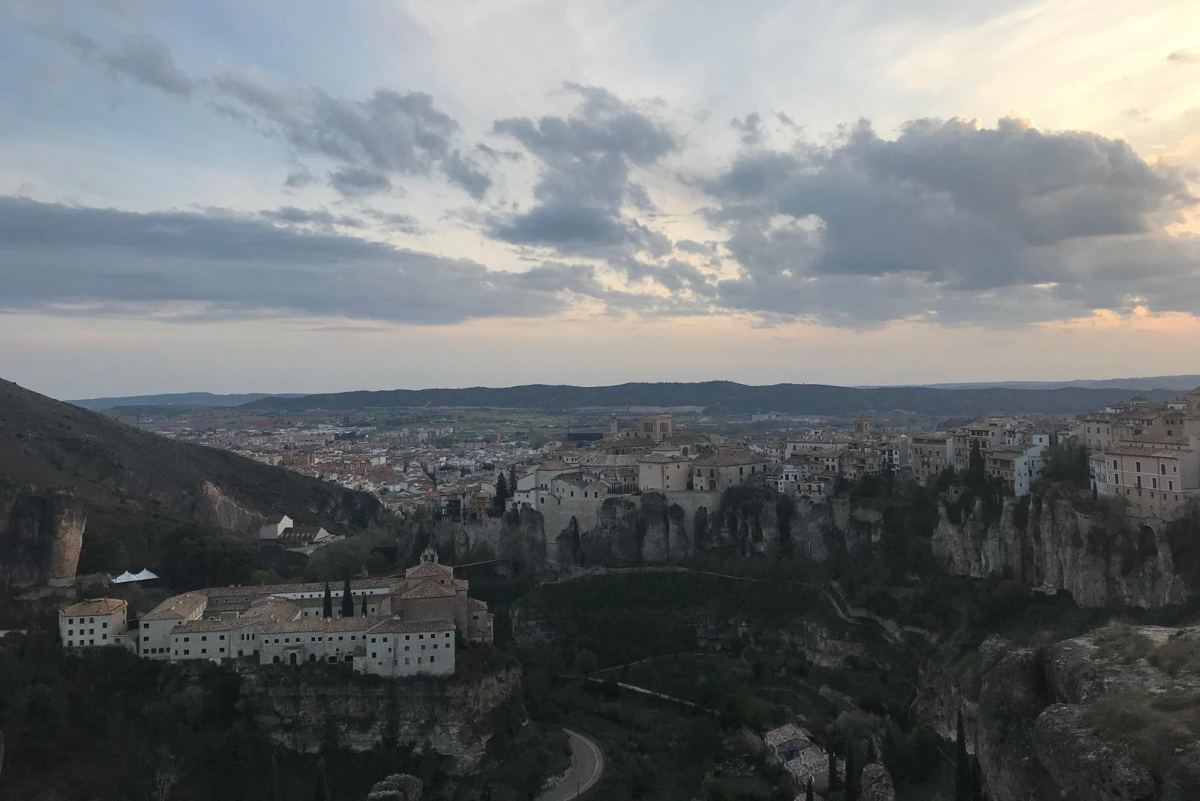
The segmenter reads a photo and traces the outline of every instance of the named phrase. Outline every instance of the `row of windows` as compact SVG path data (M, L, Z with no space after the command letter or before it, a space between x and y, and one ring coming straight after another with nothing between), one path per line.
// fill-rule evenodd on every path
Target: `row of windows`
M428 658L428 664L434 664L436 659L436 655L430 655ZM409 666L412 664L411 659L406 657L404 660L404 665ZM416 664L419 665L423 664L423 657L416 657ZM371 652L371 658L378 660L378 656L377 652Z
M88 624L94 624L95 621L94 617L89 617L85 619L81 617L77 619L72 617L66 618L66 623L70 625L87 623ZM105 621L101 621L104 628L108 628L108 623Z

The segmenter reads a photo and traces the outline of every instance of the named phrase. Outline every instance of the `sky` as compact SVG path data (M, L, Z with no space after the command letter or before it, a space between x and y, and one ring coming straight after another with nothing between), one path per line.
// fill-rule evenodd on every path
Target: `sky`
M0 376L60 398L181 391L263 392L710 379L859 385L1200 373L1200 5L1193 0L1012 0L729 2L482 0L478 2L68 2L9 0L0 18Z

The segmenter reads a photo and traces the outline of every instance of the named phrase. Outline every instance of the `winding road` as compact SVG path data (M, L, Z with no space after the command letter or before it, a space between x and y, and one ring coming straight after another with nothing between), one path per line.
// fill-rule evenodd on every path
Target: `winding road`
M573 765L571 771L560 781L537 797L537 801L568 801L582 796L601 778L604 768L603 752L595 742L584 735L566 728L562 729L568 736L573 756Z

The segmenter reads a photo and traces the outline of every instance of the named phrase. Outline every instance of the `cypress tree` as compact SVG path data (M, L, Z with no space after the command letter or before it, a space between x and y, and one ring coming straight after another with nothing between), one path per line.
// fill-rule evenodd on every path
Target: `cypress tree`
M815 801L814 795L814 791L813 782L811 776L807 781L805 793L805 801Z
M837 766L837 758L834 751L831 749L827 751L829 765L828 766L828 789L830 794L837 790L839 786Z
M501 470L498 476L495 489L494 504L496 511L502 513L506 505L506 501L509 496L509 492L505 475Z
M859 778L855 753L854 744L851 739L847 744L847 749L845 759L845 768L846 772L845 783L844 801L858 801L859 793Z
M864 766L878 761L878 757L874 741L872 738L868 737L867 744L867 752L866 759Z
M323 616L325 618L332 618L333 614L332 596L330 586L326 581L324 589Z
M367 617L368 613L367 598L365 592L363 593L361 604L361 608L360 615L363 617Z
M966 747L963 717L960 709L957 714L956 729L956 759L955 790L954 797L955 801L971 801L972 792L971 788L972 780L972 773L970 761Z
M354 611L353 598L351 588L351 581L348 573L345 575L344 581L341 613L343 618L353 617Z

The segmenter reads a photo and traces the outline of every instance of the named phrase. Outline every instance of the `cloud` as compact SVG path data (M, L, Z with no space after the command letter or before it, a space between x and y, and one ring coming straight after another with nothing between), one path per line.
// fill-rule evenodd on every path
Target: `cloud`
M391 189L390 175L428 175L439 169L451 183L467 191L472 197L481 198L492 184L489 175L474 159L464 155L453 146L459 134L459 123L436 107L430 94L379 89L363 101L335 97L317 89L275 89L257 77L246 74L227 73L213 77L212 86L273 135L285 140L298 155L325 157L339 166L329 174L330 186L350 197Z
M363 196L390 190L393 186L384 173L369 169L348 167L329 174L329 184L343 195L349 197Z
M865 122L852 127L830 145L799 144L787 151L745 151L722 174L701 183L718 204L707 216L729 233L725 246L741 268L741 276L720 283L719 300L728 307L852 324L920 317L994 323L1073 316L1098 308L1122 308L1141 295L1156 309L1200 311L1199 291L1179 291L1200 283L1195 237L1170 235L1164 228L1195 202L1179 174L1150 166L1124 142L1085 132L1045 133L1016 120L1002 120L994 130L963 120L910 122L895 140L883 140Z
M1187 48L1171 52L1166 59L1170 62L1185 63L1200 63L1200 48Z
M751 112L741 119L735 118L731 120L731 126L734 130L739 132L740 138L743 145L751 146L760 143L763 137L763 132L761 128L761 116L756 112Z
M566 90L579 96L580 104L572 115L501 119L494 124L494 132L512 137L540 163L541 173L534 190L535 204L525 212L494 216L488 224L489 235L513 244L548 248L560 254L604 258L623 256L642 251L661 256L669 252L669 240L624 213L626 205L645 211L654 210L646 189L631 178L633 168L653 166L680 144L678 140L665 126L602 88L566 84Z
M177 66L169 49L159 40L143 35L123 38L112 47L104 47L87 35L68 29L57 29L50 32L52 36L75 50L82 58L103 64L116 76L124 77L171 94L185 97L191 94L195 86L194 80Z
M547 263L524 273L496 272L470 260L447 258L329 232L274 224L340 222L325 212L286 208L257 215L238 215L220 210L141 213L38 202L26 198L0 197L0 311L69 314L171 315L185 319L295 315L426 324L451 324L474 318L550 316L559 312L582 295L614 308L647 307L656 301L607 291L590 266Z

